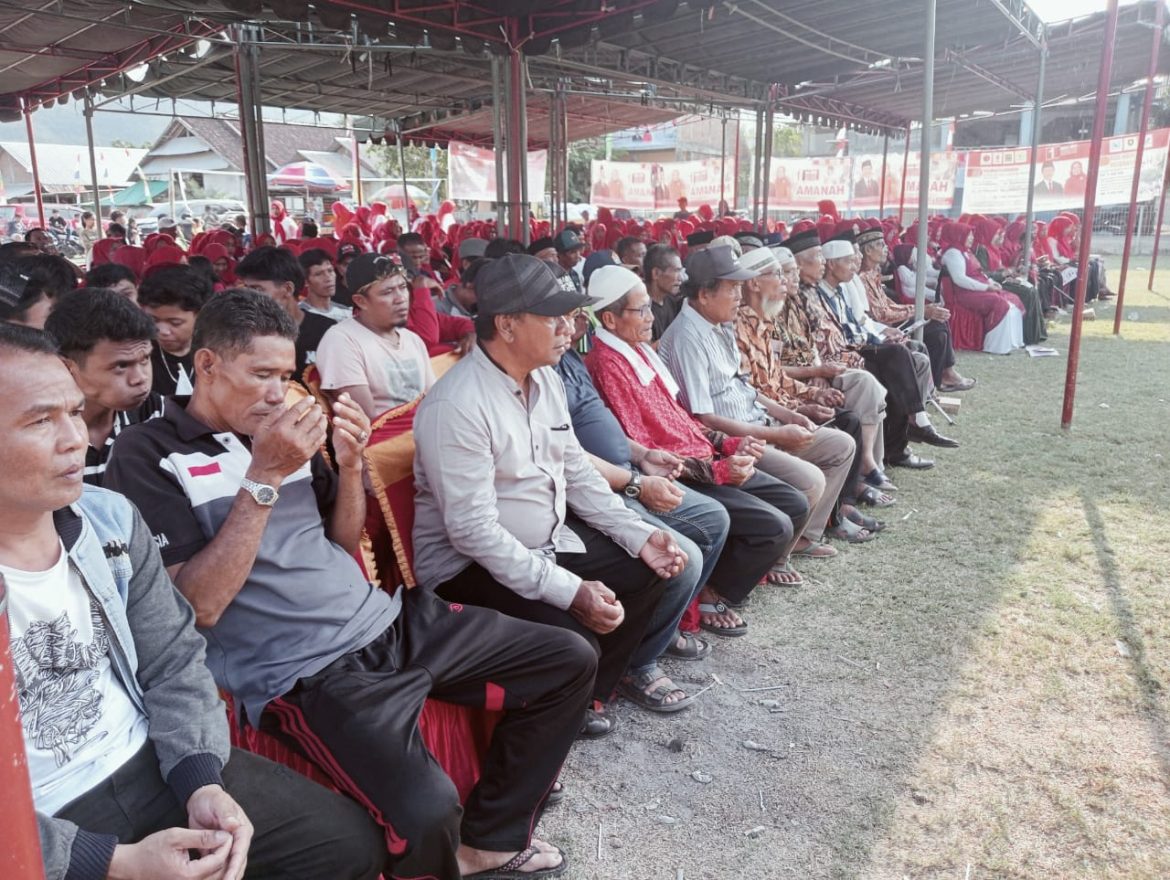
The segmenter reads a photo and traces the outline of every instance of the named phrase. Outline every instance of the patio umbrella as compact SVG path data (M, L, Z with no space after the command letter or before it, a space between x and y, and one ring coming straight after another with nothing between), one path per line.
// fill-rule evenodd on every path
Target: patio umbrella
M324 166L312 162L300 161L285 165L268 176L268 184L270 188L297 191L335 192L349 188L349 184L335 178Z
M367 202L383 202L392 210L404 210L403 183L394 183L378 190L367 198ZM431 197L429 192L415 185L407 184L406 187L411 199L417 207L429 204Z

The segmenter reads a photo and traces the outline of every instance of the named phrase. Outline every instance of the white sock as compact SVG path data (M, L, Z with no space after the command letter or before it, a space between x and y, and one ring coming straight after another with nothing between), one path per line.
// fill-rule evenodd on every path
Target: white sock
M925 428L931 426L931 423L927 415L924 411L920 411L914 415L914 421L917 426Z

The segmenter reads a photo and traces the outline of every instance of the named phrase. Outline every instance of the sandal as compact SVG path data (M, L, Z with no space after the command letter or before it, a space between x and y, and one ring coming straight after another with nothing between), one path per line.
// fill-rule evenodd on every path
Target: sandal
M799 587L804 585L804 580L801 574L792 567L790 560L787 559L775 565L764 577L761 583L777 586L792 587Z
M826 530L826 535L851 544L865 543L875 539L878 535L846 518L841 518L836 526Z
M592 707L586 710L585 717L578 736L584 739L598 739L608 735L617 727L617 716L604 714Z
M685 645L682 649L678 647L677 640L672 642L665 651L666 656L676 659L688 661L697 661L705 658L711 653L712 645L690 632L681 632L677 635L684 640Z
M945 393L952 393L961 392L969 390L975 386L978 381L973 378L964 378L962 382L958 383L947 383L939 386L938 391Z
M738 637L746 634L748 627L747 623L741 620L739 624L729 627L720 626L706 622L701 619L699 624L702 629L724 637ZM700 615L726 615L730 610L728 606L721 601L713 603L699 603L698 608Z
M882 492L897 491L897 487L891 482L886 474L880 468L877 467L861 477L862 481L868 486L878 490Z
M656 667L635 676L627 675L618 684L618 692L626 699L652 712L667 714L675 713L690 706L694 701L694 697L688 695L671 680L661 669ZM675 693L682 694L683 698L674 702L666 702L667 697Z
M503 865L494 869L465 875L465 880L528 880L528 878L544 878L558 876L567 870L568 860L564 852L558 847L556 851L560 857L559 863L553 867L527 872L518 870L542 851L535 845L528 847Z
M831 558L839 554L837 550L821 540L813 542L801 550L793 550L790 555L813 559L824 559Z
M864 529L876 534L884 530L887 524L882 521L879 521L874 518L864 514L855 508L844 515L848 520Z
M867 486L864 490L859 493L857 497L858 503L875 508L886 508L896 504L896 499L871 486Z
M564 800L565 794L565 787L559 779L555 781L553 786L545 800L545 806L552 806Z

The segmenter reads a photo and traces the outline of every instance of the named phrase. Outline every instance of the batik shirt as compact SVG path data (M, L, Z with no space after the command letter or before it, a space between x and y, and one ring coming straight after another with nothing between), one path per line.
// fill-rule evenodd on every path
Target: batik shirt
M767 320L749 306L741 305L738 310L736 325L736 339L741 355L742 371L747 374L756 389L785 407L794 410L808 402L814 402L811 387L787 375L781 365L781 355L784 343L780 329L780 322Z
M895 327L914 317L915 309L914 305L894 303L887 295L881 279L880 270L876 269L858 274L864 287L868 303L868 313L876 322Z

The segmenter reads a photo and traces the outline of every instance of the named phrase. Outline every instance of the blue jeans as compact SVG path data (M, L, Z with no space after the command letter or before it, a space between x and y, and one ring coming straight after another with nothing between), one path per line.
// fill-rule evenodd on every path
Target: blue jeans
M730 518L724 505L676 482L684 497L678 507L666 513L648 510L641 502L622 496L627 506L649 524L665 528L671 532L688 559L687 565L680 574L666 582L666 589L646 629L645 636L631 658L629 672L638 673L653 668L658 659L677 636L679 622L687 607L705 584L721 553L730 528Z

